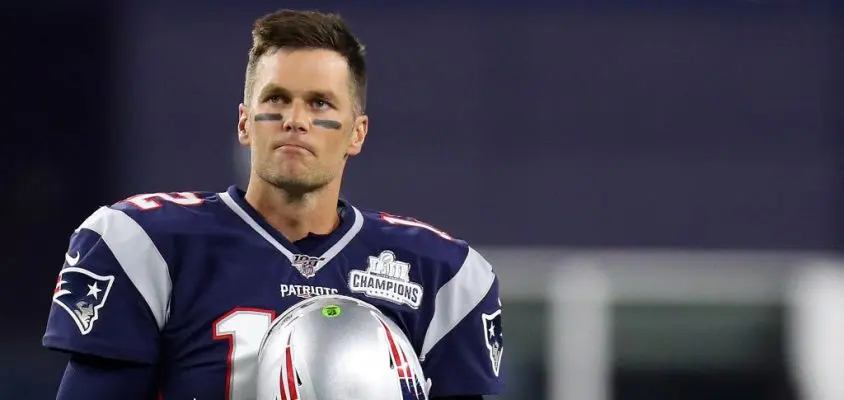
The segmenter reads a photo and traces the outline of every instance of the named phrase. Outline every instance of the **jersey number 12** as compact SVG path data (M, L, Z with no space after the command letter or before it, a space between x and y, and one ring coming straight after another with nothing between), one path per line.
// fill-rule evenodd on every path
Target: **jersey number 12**
M258 363L258 355L262 339L275 317L275 312L269 310L249 308L235 308L218 319L214 324L214 340L229 340L229 345L227 365L226 400L246 400L256 398L257 384L256 380Z

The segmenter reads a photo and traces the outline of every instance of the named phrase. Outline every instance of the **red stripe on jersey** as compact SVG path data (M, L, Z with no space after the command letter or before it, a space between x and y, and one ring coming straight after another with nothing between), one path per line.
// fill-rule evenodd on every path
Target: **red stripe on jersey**
M286 368L287 382L290 392L290 400L299 400L298 389L296 382L295 375L295 371L292 359L292 350L290 346L290 339L292 339L292 333L291 337L288 341L288 345L286 348L286 353L285 358Z

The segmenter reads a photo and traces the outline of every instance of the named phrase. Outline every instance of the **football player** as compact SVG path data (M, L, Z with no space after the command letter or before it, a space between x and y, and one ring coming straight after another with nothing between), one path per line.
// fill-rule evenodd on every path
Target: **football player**
M238 141L251 150L251 175L245 191L233 186L221 192L142 193L95 211L72 233L55 289L43 345L72 354L59 388L57 399L151 399L248 400L256 397L257 358L261 339L276 316L302 300L315 295L340 294L366 300L392 319L407 336L432 383L430 397L476 399L503 391L501 306L498 280L489 263L465 242L418 220L359 208L338 196L347 159L360 154L370 126L366 112L366 66L363 47L338 15L286 10L266 15L255 22L247 66L243 101L236 124Z
M324 295L301 302L276 319L264 340L259 351L258 388L258 400L294 399L303 400L427 400L428 386L414 349L399 327L374 307L354 298L338 295Z

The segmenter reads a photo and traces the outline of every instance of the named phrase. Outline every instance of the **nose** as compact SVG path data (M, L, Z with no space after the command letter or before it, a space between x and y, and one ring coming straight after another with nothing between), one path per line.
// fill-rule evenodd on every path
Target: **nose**
M309 121L306 109L304 105L297 101L290 105L289 117L284 120L283 126L284 132L293 132L306 133L308 130Z

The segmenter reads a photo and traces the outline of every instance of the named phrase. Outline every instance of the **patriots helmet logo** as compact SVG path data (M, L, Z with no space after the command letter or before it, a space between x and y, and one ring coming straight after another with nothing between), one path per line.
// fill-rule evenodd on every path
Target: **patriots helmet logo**
M426 391L427 390L423 389L422 382L413 375L403 376L400 379L400 384L402 391L402 400L426 400Z
M481 314L483 323L484 333L486 346L488 350L492 369L495 375L499 377L501 360L503 352L503 333L502 326L501 309L489 314Z
M66 311L76 324L83 336L90 333L99 316L99 311L105 304L114 281L114 275L102 276L78 267L66 267L60 272L53 296L53 302Z
M396 340L392 331L382 319L381 324L384 329L390 350L390 357L391 365L396 371L402 393L402 400L427 400L427 390L424 389L421 382L404 349Z

